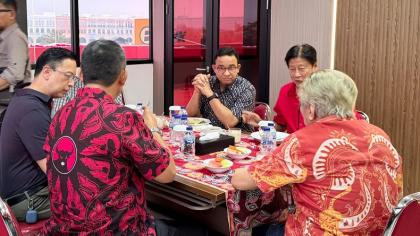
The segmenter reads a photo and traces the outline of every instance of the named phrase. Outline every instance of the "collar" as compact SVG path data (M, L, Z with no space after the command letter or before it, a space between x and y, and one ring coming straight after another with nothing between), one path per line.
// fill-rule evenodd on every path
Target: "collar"
M77 93L76 97L86 97L93 98L101 100L105 100L108 101L113 102L113 100L112 96L108 94L103 90L99 88L83 87L78 90Z
M52 100L53 99L49 96L45 94L30 88L22 88L24 89L20 89L16 90L16 94L17 96L32 95L38 98L43 102L47 104L51 102Z
M17 29L18 29L18 26L16 22L14 23L5 29L0 33L0 40L4 40L8 35Z
M293 82L291 82L291 85L287 93L288 97L297 97L297 88L295 83Z

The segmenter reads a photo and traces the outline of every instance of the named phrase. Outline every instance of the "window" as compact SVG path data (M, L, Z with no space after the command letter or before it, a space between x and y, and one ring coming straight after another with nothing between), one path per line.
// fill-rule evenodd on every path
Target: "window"
M88 43L98 39L108 39L113 40L121 45L126 54L127 60L150 60L151 53L149 28L150 10L150 4L151 0L130 0L110 1L92 0L86 1L78 0L79 30L79 40L80 54ZM69 4L73 1L65 0L44 0L40 1L32 0L26 0L27 8L27 22L29 45L30 62L34 64L41 53L50 47L64 47L71 50L72 28L71 9Z
M71 41L70 26L70 1L66 0L45 0L41 1L31 0L27 0L27 14L28 38L32 38L29 42L29 54L31 63L35 63L40 54L48 48L50 47L59 46L71 49L70 39Z
M84 39L86 43L99 39L106 39L113 40L121 45L126 54L127 60L150 59L149 32L149 0L126 0L114 1L90 0L88 1L79 1L79 13L80 39ZM80 51L82 51L87 44L80 41ZM81 27L87 27L87 34L83 33L86 29Z

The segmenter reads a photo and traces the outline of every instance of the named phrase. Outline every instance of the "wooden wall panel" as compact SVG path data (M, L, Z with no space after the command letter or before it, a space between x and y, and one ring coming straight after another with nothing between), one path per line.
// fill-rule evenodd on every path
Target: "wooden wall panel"
M385 130L390 136L399 153L403 156L404 176L404 194L420 191L420 81L420 0L338 0L337 11L335 68L349 74L355 81L359 89L359 94L357 104L358 109L365 111L370 117L371 122Z

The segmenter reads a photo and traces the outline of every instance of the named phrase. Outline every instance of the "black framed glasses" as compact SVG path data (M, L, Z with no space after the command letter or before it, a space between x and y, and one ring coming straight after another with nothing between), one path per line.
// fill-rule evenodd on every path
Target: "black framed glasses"
M8 9L0 9L0 13L3 12L11 12L14 10Z

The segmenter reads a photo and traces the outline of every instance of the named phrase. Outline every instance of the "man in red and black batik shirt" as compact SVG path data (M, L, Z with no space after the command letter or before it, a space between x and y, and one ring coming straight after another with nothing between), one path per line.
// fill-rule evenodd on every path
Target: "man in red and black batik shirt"
M45 233L51 235L81 234L86 235L156 235L154 220L147 210L144 191L144 181L153 179L163 183L171 181L175 175L175 166L170 153L163 147L164 143L156 129L156 120L153 114L146 108L143 116L128 108L115 103L114 99L120 94L127 77L124 52L119 45L112 41L100 40L91 43L84 49L81 66L83 78L86 86L78 91L77 96L62 108L53 118L44 148L47 153L47 172L51 203L52 216L45 226Z

